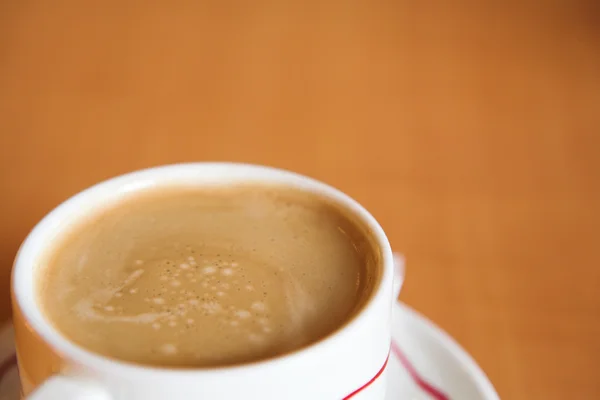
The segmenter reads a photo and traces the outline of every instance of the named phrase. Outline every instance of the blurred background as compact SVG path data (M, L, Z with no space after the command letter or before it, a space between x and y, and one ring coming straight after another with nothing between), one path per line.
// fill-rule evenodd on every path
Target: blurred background
M332 184L359 200L379 219L396 250L407 254L408 278L401 299L445 328L475 357L505 399L600 399L600 4L596 1L345 1L187 1L52 2L30 1L0 1L0 319L10 318L8 287L11 263L20 242L39 219L60 202L93 183L138 168L184 161L228 160L258 163L295 170Z

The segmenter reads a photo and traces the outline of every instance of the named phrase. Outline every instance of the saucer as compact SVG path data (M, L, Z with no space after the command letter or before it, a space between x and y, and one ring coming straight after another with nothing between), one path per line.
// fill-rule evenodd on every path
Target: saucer
M445 400L449 399L472 400L499 400L497 393L485 374L467 352L463 349L446 333L426 318L403 303L397 303L393 311L392 336L393 340L389 365L388 377L389 381L386 400Z
M393 341L388 368L389 381L386 400L445 400L449 399L472 400L500 400L487 377L470 356L447 334L431 322L404 304L399 303L394 307L392 330ZM0 329L0 400L19 400L19 383L13 341L13 329L10 323Z

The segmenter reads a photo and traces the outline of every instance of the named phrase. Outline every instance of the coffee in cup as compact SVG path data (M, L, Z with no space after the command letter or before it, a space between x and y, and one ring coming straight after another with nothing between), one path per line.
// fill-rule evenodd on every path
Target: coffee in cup
M316 342L343 327L370 297L381 275L381 260L368 228L352 217L352 213L319 194L273 183L234 183L225 185L190 186L175 184L132 191L97 208L61 232L38 262L35 279L37 298L45 318L68 340L84 348L107 357L133 363L160 367L201 368L244 364L292 352Z

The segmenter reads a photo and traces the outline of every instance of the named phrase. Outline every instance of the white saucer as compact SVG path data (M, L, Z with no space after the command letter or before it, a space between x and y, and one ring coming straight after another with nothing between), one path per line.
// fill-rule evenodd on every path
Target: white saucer
M399 303L393 308L394 315L392 329L393 340L404 359L400 360L397 353L393 351L390 357L388 377L389 385L386 399L391 400L431 400L459 399L464 400L499 400L497 393L484 373L470 356L446 333L430 321L406 305Z
M389 383L387 400L442 400L449 399L472 400L500 400L487 377L469 355L449 336L431 322L404 304L398 303L394 308L393 339L404 358L404 364L398 357L398 353L392 352L389 363ZM19 400L19 383L14 354L12 325L8 324L0 330L0 400Z

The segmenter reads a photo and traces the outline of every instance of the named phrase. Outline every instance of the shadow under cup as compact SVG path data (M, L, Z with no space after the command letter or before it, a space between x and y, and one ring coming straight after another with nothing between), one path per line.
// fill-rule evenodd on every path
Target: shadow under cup
M349 331L363 336L367 317L365 311L375 306L376 298L384 302L391 295L390 270L384 266L391 263L391 251L380 227L366 211L351 199L333 188L308 178L288 172L253 166L234 164L191 164L162 167L136 172L109 180L84 191L63 203L44 218L33 230L23 244L16 258L13 273L12 289L15 336L23 394L27 395L49 378L58 374L87 374L87 368L96 376L103 367L117 365L126 370L130 368L176 373L182 369L140 365L105 357L85 349L69 340L55 329L37 304L36 281L36 268L41 268L44 258L69 230L108 204L118 204L125 199L141 195L147 191L179 187L234 186L238 184L287 188L321 198L323 205L339 222L353 242L364 268L354 304L347 317L335 327L309 343L285 353L240 364L210 367L209 371L236 369L278 362L290 363L307 353L319 360L318 351L326 352L340 341L335 339ZM384 342L366 358L359 355L358 361L381 366L386 346L389 350L389 321L384 321L384 333L372 334ZM186 368L187 372L206 371L206 368ZM380 288L385 280L387 288ZM351 382L349 389L357 385ZM308 357L303 363L310 362Z

